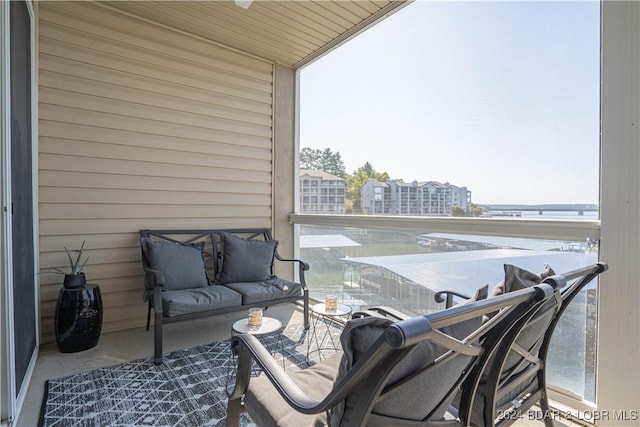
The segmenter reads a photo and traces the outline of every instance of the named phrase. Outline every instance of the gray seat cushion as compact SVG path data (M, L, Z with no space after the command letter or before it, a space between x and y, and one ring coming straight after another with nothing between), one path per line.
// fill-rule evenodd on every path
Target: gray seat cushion
M141 243L144 254L149 263L149 268L161 271L164 277L164 284L163 291L172 290L189 289L207 287L209 283L206 272L206 266L202 254L202 249L203 245L187 245L165 241L153 240L146 238L142 238Z
M246 239L227 233L221 233L221 238L223 247L222 254L222 267L216 280L216 283L221 284L240 282L249 282L267 280L271 275L275 251L278 244L277 240L264 240Z
M310 415L301 414L291 408L276 390L270 381L264 375L256 378L251 378L248 390L245 395L245 407L254 422L261 427L314 427L327 426L327 417L325 413ZM332 390L342 355L338 354L313 366L291 374L291 377L304 393L315 399L322 399Z
M199 312L230 307L239 306L242 304L242 296L238 293L224 286L212 285L207 287L192 289L187 289L172 291L166 291L162 293L163 317L170 317Z
M272 301L277 299L295 296L303 296L302 287L300 284L275 277L266 280L255 282L242 282L228 283L224 285L242 295L242 304L251 304L266 301Z

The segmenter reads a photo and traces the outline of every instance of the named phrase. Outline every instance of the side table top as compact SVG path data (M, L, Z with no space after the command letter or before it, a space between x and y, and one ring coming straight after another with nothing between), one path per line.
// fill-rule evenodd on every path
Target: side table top
M237 321L232 325L233 332L240 334L262 335L267 334L274 332L278 330L282 327L282 323L277 319L263 316L262 321L262 325L257 329L250 329L248 323L248 319L244 318Z
M352 309L350 306L342 304L337 304L337 309L332 311L327 311L324 302L315 304L311 308L312 312L325 316L344 316L352 313Z

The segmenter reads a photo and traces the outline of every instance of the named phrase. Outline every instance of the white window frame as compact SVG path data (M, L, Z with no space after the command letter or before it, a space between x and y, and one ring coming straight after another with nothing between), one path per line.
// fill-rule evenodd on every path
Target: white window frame
M602 1L601 102L601 235L600 256L611 268L600 278L598 351L596 398L599 411L640 411L640 386L638 380L640 373L640 122L640 2ZM601 425L640 425L638 418L626 420L603 420Z
M40 311L39 307L40 295L37 279L33 282L35 299L35 350L28 365L20 390L17 389L14 367L15 363L13 314L15 309L13 305L13 274L11 204L11 149L10 76L10 2L0 2L0 159L0 192L1 196L0 207L1 212L0 233L3 237L0 247L0 401L0 418L16 422L27 393L30 381L34 371L39 351L40 339ZM38 167L38 89L37 66L37 44L38 28L35 6L32 0L25 1L30 16L31 88L32 172L33 219L34 277L37 277L37 268L39 264L38 199L37 181Z

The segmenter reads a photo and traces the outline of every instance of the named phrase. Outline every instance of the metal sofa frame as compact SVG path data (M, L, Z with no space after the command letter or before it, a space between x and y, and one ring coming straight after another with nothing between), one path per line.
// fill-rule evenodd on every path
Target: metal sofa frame
M154 312L154 361L157 365L162 363L163 345L163 324L178 322L193 319L246 310L252 307L266 307L286 303L296 303L302 300L304 315L304 328L309 329L309 293L304 274L310 268L307 263L298 259L283 259L276 250L274 259L283 262L292 262L298 264L299 283L302 285L303 295L276 299L262 302L206 311L200 311L172 317L163 316L162 301L162 293L164 282L164 278L161 271L151 269L149 262L142 249L142 262L145 273L145 299L148 303L147 324L145 328L149 331L152 308ZM225 232L251 239L272 240L271 230L264 228L247 228L245 229L201 229L181 230L177 229L157 230L146 229L140 230L140 238L149 238L184 244L205 243L205 249L203 253L207 267L210 272L209 278L215 277L216 272L221 268L222 256L222 247L220 241L220 233Z

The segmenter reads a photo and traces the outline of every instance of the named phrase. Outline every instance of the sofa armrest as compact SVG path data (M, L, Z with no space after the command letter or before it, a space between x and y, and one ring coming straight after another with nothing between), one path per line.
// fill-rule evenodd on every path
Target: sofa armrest
M161 292L164 285L164 277L161 271L148 268L144 268L145 272L144 287L145 285L144 297L144 301L148 301L152 299L154 294L156 291Z
M300 283L305 291L307 288L305 277L305 273L304 272L309 270L310 268L309 264L304 261L297 259L283 259L276 251L275 257L278 261L287 262L291 262L298 263Z
M299 263L301 268L303 268L306 272L310 268L309 264L304 261L297 259L286 259L282 258L279 254L276 254L275 256L277 260L285 262L295 262Z
M303 301L304 329L307 330L310 328L310 312L309 293L309 289L306 283L305 275L305 271L308 271L310 267L308 263L298 259L285 259L281 257L277 251L276 251L273 257L279 261L298 263L299 271L299 281L302 288L303 294Z

